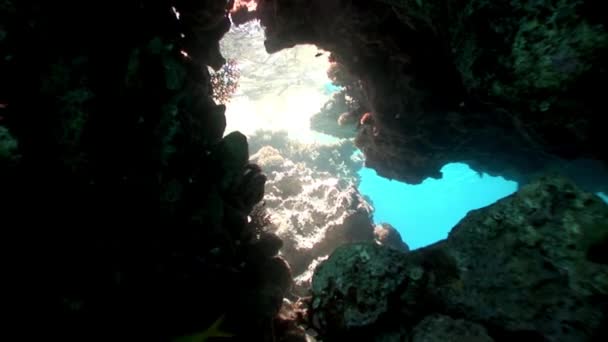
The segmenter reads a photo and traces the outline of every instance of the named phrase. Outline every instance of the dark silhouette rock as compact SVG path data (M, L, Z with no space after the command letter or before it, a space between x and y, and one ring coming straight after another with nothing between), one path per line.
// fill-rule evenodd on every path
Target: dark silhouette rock
M466 341L477 342L491 342L495 340L489 337L486 330L483 326L460 319L453 319L447 316L433 315L424 319L413 329L411 342L429 342L452 341L458 341L462 342Z

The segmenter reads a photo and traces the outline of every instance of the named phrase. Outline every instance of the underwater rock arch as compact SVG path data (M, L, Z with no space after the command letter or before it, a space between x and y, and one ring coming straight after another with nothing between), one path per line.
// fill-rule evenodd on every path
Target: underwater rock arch
M608 79L605 69L608 44L605 22L593 15L593 3L583 1L574 3L494 4L480 0L465 1L445 0L422 1L258 0L255 14L266 31L266 51L272 52L302 44L314 44L332 53L336 62L362 82L363 92L355 95L368 106L374 120L374 128L362 127L357 134L357 145L364 151L368 165L384 176L415 184L428 177L441 178L440 168L450 162L467 162L478 171L503 175L515 180L521 180L551 165L568 164L568 159L587 158L607 161L608 156L602 146L602 132L598 128L604 93L592 84L604 84ZM546 32L557 25L561 28L555 36ZM541 51L548 51L550 59L540 57Z

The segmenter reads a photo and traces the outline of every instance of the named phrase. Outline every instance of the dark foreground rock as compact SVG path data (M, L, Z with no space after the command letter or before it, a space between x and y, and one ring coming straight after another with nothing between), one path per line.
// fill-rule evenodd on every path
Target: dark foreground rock
M245 136L236 132L224 137L226 107L213 102L208 66L218 69L225 61L219 50L219 40L230 27L226 0L194 1L74 1L1 0L0 9L0 215L6 243L10 241L10 269L3 278L18 282L17 291L5 292L18 303L11 317L19 318L17 312L25 312L21 336L7 339L43 339L65 341L169 341L174 337L205 331L217 321L221 330L235 336L232 340L273 341L271 325L293 280L287 263L279 257L274 241L258 234L262 227L246 220L253 206L263 198L265 177L257 167L248 163L248 145Z
M525 187L518 192L489 207L470 212L452 231L447 239L436 244L407 254L373 244L362 243L339 247L314 273L312 289L312 323L328 341L348 340L357 337L370 341L400 341L408 339L415 341L436 341L448 336L459 341L508 341L519 338L534 341L600 341L605 338L608 306L608 265L603 257L608 236L608 206L593 194L582 192L565 179L546 177Z
M432 315L422 320L413 330L411 340L413 342L434 342L449 341L492 342L494 340L488 336L485 328L478 324L473 323L460 319L454 319L447 316L437 315ZM398 341L393 339L392 341Z

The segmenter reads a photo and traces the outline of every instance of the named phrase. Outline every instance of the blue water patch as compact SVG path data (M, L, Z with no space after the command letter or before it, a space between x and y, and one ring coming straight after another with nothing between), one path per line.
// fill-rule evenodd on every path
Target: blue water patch
M487 206L515 192L518 186L516 182L506 180L502 177L493 177L486 174L480 174L473 170L468 165L461 163L446 164L442 169L443 179L428 179L418 185L411 185L379 177L374 170L367 168L360 169L361 182L359 189L361 193L368 196L372 201L375 209L374 216L374 223L390 223L400 232L404 241L413 249L423 247L446 238L450 230L471 210Z
M601 198L604 202L608 204L608 195L607 195L602 192L599 192L595 194L597 195L597 196Z
M324 85L324 92L326 95L330 95L334 93L342 90L343 88L339 86L337 86L330 82L329 82Z

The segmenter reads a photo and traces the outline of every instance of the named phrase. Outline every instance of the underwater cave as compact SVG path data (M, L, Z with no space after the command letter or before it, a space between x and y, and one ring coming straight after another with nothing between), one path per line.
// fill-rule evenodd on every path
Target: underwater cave
M220 42L221 53L231 61L226 65L235 68L232 95L220 102L227 104L226 116L227 122L226 134L235 131L245 133L253 144L252 155L265 145L281 151L296 143L307 147L307 152L314 156L304 163L307 167L325 169L335 168L330 164L338 164L343 168L352 168L347 172L352 175L343 179L347 188L349 181L356 186L372 209L371 216L374 224L389 224L397 230L410 249L424 247L446 238L449 232L469 211L487 206L515 192L518 186L517 182L475 171L463 163L448 163L441 168L442 177L438 179L428 178L420 184L409 184L384 178L360 162L353 163L351 159L365 159L357 148L352 156L344 155L335 160L315 150L315 146L324 145L325 150L333 145L348 144L354 141L355 129L349 129L339 124L342 113L335 103L342 101L344 96L348 96L340 84L334 84L330 78L332 66L331 52L323 51L312 45L300 45L271 54L264 49L264 33L259 21L253 21L237 26L233 25ZM323 115L334 119L333 127L326 122L324 126L318 123ZM332 175L337 179L341 179L340 171L332 170ZM319 224L309 220L301 224L314 226ZM325 177L317 175L316 180L323 183ZM283 135L282 139L272 139L272 135ZM225 68L215 75L219 77L226 72ZM289 211L277 215L292 215ZM597 174L607 173L599 168ZM290 220L280 216L279 221ZM599 196L605 200L605 196L598 192ZM283 203L274 203L280 207ZM301 198L294 201L307 200Z
M255 341L266 342L363 341L510 341L521 337L535 341L606 341L608 335L608 163L603 121L608 75L608 23L597 0L514 1L499 3L482 0L176 0L73 3L69 1L0 0L0 216L11 246L8 278L18 283L11 295L21 300L17 312L25 312L22 334L66 341Z
M347 114L348 107L335 108L347 95L336 79L330 79L332 65L330 53L311 45L300 45L270 54L264 48L264 31L258 20L237 26L233 25L220 42L220 50L229 62L218 72L211 71L218 97L217 101L226 104L226 135L235 130L245 134L250 142L250 154L255 155L261 148L270 147L284 153L283 157L294 162L303 162L303 167L330 171L328 175L316 174L310 186L315 187L314 182L325 183L332 177L335 184L342 182L336 189L342 190L354 185L365 198L361 201L371 208L370 215L374 224L389 224L397 230L410 249L424 247L446 238L450 229L471 210L486 206L516 191L517 183L473 171L466 164L454 163L442 167L442 180L427 179L422 184L410 185L397 181L391 181L377 174L361 162L364 158L358 148L352 155L339 155L339 146L354 144L355 128L340 124L340 115ZM275 201L268 206L275 214L277 221L289 221L294 212L277 210L284 203ZM334 132L327 123L317 132L319 117L334 115ZM302 230L311 231L320 224L313 220L300 217ZM289 147L298 145L311 156L306 160L299 159ZM290 201L308 201L308 196L297 198L298 193L293 191L284 197ZM279 185L269 182L267 192L273 188L292 186L284 182ZM337 148L333 155L323 154L323 150L331 150L333 145ZM340 168L351 177L341 177ZM322 203L328 208L332 203Z

